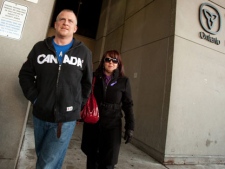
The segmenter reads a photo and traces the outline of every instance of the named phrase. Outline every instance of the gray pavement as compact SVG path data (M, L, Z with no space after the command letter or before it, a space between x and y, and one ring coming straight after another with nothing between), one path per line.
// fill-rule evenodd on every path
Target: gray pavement
M123 141L121 148L119 159L119 161L115 168L118 169L225 169L225 165L171 165L165 166L159 163L155 160L145 153L141 151L131 144L126 144L125 145ZM80 149L82 128L83 124L82 123L78 123L69 146L66 157L64 162L63 169L85 169L86 157ZM29 116L23 143L18 162L16 169L35 169L35 164L36 158L34 146L33 127L32 123L31 116Z

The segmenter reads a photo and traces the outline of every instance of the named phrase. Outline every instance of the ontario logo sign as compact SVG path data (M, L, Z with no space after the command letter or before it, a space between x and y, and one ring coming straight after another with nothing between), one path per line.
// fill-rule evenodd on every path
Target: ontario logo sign
M199 9L199 18L201 26L205 32L200 32L200 38L208 41L217 45L221 44L220 43L220 40L217 39L217 37L212 37L215 36L221 29L221 22L222 22L220 13L217 9L216 7L211 4L207 3L202 3Z

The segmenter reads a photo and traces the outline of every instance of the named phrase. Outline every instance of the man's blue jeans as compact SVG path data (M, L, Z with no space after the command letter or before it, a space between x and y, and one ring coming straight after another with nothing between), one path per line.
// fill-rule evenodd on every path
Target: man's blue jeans
M43 121L33 116L34 131L35 143L35 148L37 156L36 169L61 169L63 164L63 163L69 143L71 138L73 134L74 129L76 125L76 121L62 123L61 135L60 138L57 138L57 131L58 123L52 123Z

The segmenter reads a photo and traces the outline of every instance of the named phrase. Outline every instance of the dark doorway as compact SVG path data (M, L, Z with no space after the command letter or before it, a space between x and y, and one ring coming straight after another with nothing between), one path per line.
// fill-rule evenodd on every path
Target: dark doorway
M78 29L76 33L77 34L94 39L96 38L97 28L98 30L98 25L101 9L102 4L102 0L56 0L55 8L53 14L51 25L51 27L54 27L54 24L56 17L61 10L66 9L70 9L74 11L78 18Z

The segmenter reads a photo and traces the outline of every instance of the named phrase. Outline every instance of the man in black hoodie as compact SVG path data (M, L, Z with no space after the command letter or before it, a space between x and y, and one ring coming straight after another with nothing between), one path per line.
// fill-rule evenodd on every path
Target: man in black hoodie
M89 49L81 42L73 38L73 34L77 31L77 18L73 11L66 9L60 12L56 19L55 26L55 36L47 38L43 41L36 43L28 56L19 73L19 81L25 97L33 104L33 119L34 125L35 147L37 156L36 169L61 169L67 149L76 124L76 120L80 118L80 112L81 108L85 103L89 95L91 89L92 75L92 55Z

